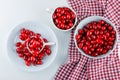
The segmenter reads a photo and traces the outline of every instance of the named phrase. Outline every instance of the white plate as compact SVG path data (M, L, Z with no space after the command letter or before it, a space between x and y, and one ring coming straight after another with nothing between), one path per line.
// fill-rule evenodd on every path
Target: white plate
M110 53L111 55L111 53L116 47L116 46L118 39L118 33L115 25L109 20L103 17L99 16L91 16L87 18L86 18L79 23L76 29L74 34L74 38L75 44L78 49L81 53L82 54L90 58L96 59L103 58L109 55ZM95 57L85 54L82 50L78 48L77 43L75 37L75 36L78 32L78 29L82 29L84 26L93 21L100 21L98 20L103 20L107 22L108 23L113 26L113 27L116 32L116 37L115 42L113 46L113 49L108 51L106 54Z
M58 44L57 39L54 33L49 26L45 25L41 23L29 21L30 22L25 22L21 24L20 24L12 29L12 30L9 36L8 35L7 46L7 50L8 56L10 60L10 61L14 63L16 67L18 67L23 70L28 71L37 71L42 70L49 66L53 61L55 58L57 54L58 48ZM43 59L43 63L42 65L32 66L27 67L24 62L24 60L20 58L16 52L15 43L20 40L19 39L18 37L20 33L20 29L23 28L29 29L35 32L35 33L39 33L44 37L50 42L56 42L54 43L56 44L51 46L51 50L52 52L50 56L46 56L44 60Z

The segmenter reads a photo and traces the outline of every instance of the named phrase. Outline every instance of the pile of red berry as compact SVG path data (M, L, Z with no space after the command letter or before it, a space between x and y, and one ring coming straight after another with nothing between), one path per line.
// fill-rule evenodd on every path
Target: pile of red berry
M20 34L19 37L21 41L22 42L17 42L16 45L16 52L18 53L19 57L23 58L25 62L26 65L29 66L32 64L35 65L40 65L44 62L42 62L43 58L47 55L50 55L51 53L50 46L45 46L43 50L41 51L40 51L43 46L43 41L45 42L48 42L47 39L43 38L43 40L41 39L41 34L37 33L35 33L32 31L24 28L20 30Z
M55 24L57 28L64 30L68 30L68 29L72 28L75 22L76 15L75 14L72 10L66 7L58 7L54 12L52 16L54 24Z
M77 42L78 48L80 48L82 50L88 55L96 57L100 55L105 54L110 50L113 49L114 42L116 38L116 32L112 26L103 20L101 20L97 22L94 21L89 23L85 26L84 25L83 29L79 29L78 32L78 33L75 37Z

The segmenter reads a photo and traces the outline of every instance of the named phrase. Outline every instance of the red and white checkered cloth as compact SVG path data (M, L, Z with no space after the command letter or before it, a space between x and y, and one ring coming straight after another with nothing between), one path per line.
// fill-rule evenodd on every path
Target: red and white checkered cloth
M119 41L116 48L108 57L100 59L94 59L96 60L90 59L88 58L83 55L80 54L75 46L75 44L73 38L75 28L71 33L71 39L69 49L69 58L68 62L60 67L54 78L56 80L120 80L120 63L118 55L118 46L120 46L120 35L119 36ZM117 0L68 0L69 5L76 11L78 18L79 21L89 16L94 15L104 16L105 17L112 21L119 29L118 31L119 33L120 34L120 14L119 16L120 10L120 2Z

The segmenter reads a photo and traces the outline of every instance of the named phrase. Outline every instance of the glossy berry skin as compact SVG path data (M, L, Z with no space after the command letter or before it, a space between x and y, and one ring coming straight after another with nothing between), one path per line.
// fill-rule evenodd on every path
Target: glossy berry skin
M46 55L50 55L51 53L51 51L50 46L45 46L43 50L40 52L40 51L43 46L43 41L47 43L49 41L45 38L44 37L42 41L41 36L42 35L38 33L34 33L33 31L23 28L20 30L19 40L20 38L21 42L16 42L15 47L16 45L16 52L17 52L19 57L23 59L25 62L26 66L28 66L35 65L33 66L38 65L42 65L43 63L42 61ZM54 15L54 18L56 18L56 15ZM59 13L59 10L58 11Z
M103 20L99 20L101 21L95 22L96 21L91 22L86 25L81 29L78 29L78 32L75 36L75 37L77 44L78 48L82 50L85 54L95 57L97 57L97 56L106 54L108 51L113 49L113 47L116 37L116 32L112 26Z
M32 64L28 61L25 61L25 63L28 67L29 66Z
M16 44L16 48L17 47L21 46L22 43L21 42L17 42Z
M47 49L46 52L47 55L50 55L51 54L51 50L49 49Z
M55 24L57 28L64 30L68 30L68 29L72 28L75 23L75 20L76 16L74 12L70 9L66 7L60 7L56 8L52 16L54 24Z

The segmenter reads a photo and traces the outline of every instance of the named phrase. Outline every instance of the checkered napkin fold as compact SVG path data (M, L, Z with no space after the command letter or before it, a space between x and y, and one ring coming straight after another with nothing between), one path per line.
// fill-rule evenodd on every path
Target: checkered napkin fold
M118 46L120 46L120 34L119 36L119 40L115 50L107 57L100 59L94 59L96 60L90 59L88 58L83 55L80 54L75 46L74 39L73 41L74 30L72 30L71 35L71 39L69 49L69 59L66 64L62 65L57 72L54 78L56 80L120 80L120 62L118 54ZM103 16L107 18L113 22L116 26L118 30L119 35L120 33L120 1L116 0L68 0L69 5L76 11L78 18L79 21L89 16L96 15Z

